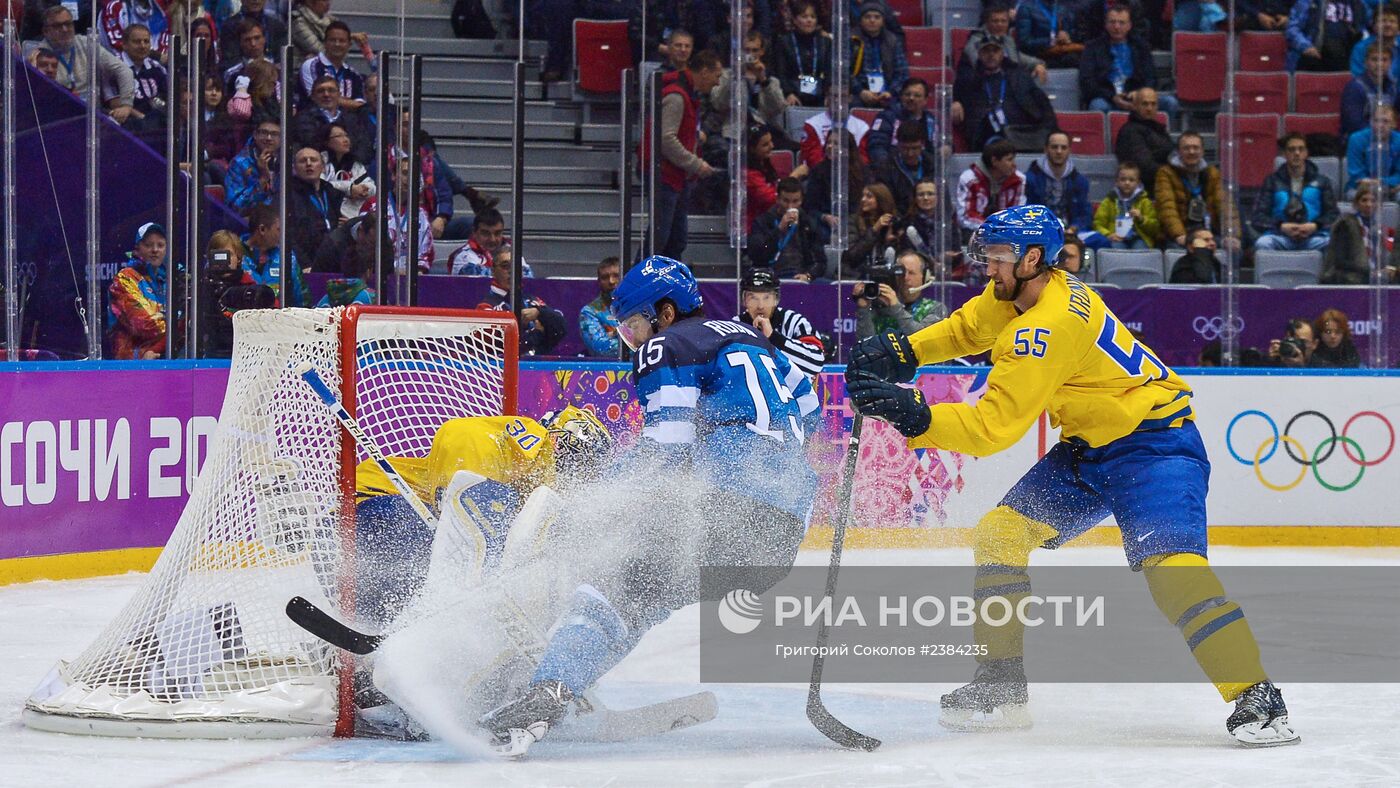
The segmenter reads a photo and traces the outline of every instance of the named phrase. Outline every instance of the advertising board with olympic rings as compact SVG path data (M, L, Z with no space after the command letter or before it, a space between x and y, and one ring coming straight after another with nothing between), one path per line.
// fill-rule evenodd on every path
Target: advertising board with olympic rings
M1275 492L1286 492L1300 487L1310 475L1321 489L1333 492L1345 492L1356 487L1371 469L1387 461L1395 450L1396 432L1390 418L1376 410L1358 410L1342 415L1306 408L1289 413L1273 413L1257 409L1242 410L1232 417L1225 432L1226 448L1233 461L1252 468L1258 483Z

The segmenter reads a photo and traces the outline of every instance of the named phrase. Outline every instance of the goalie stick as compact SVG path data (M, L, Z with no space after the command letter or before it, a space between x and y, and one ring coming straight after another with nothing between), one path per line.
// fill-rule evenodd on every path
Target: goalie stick
M824 664L823 649L828 642L829 630L824 619L819 626L816 654L814 658L806 710L808 718L817 730L834 742L846 748L873 751L881 745L882 741L856 731L835 718L826 707L820 696L822 676ZM829 600L834 597L842 553L845 531L851 517L852 492L864 417L856 412L843 468L844 476L839 504L839 511L833 529L833 540L824 595Z

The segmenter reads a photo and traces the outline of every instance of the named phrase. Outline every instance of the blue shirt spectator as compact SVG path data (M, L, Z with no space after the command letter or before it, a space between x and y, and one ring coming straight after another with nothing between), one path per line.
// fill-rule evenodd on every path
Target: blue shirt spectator
M1347 192L1353 191L1360 180L1373 177L1371 164L1373 135L1378 134L1389 141L1382 152L1382 158L1379 174L1385 190L1385 197L1393 198L1400 189L1400 132L1395 131L1395 111L1393 107L1386 106L1377 110L1371 125L1351 135L1347 147Z
M1386 4L1378 11L1380 32L1379 42L1392 53L1390 76L1394 79L1400 80L1400 8ZM1379 41L1371 32L1375 26L1368 28L1368 34L1352 48L1350 62L1350 70L1353 76L1360 77L1366 72L1365 63L1367 52L1371 45Z
M1071 68L1078 65L1078 53L1070 50L1082 48L1082 42L1073 41L1078 4L1061 0L1026 0L1020 4L1015 18L1016 38L1019 47L1028 53L1044 60L1050 66Z
M1340 120L1341 133L1345 136L1354 133L1367 125L1379 92L1387 105L1395 106L1400 99L1396 81L1391 75L1391 53L1378 45L1371 48L1367 57L1367 73L1352 80L1345 87L1341 95Z
M230 163L224 178L225 203L236 212L243 213L254 205L270 205L276 196L278 188L277 152L280 141L280 125L274 120L266 119L258 124L251 139Z
M1260 235L1255 248L1274 250L1322 250L1327 244L1331 227L1338 215L1334 186L1308 158L1309 153L1305 137L1298 132L1286 134L1280 145L1286 160L1265 182L1258 195L1251 223Z
M1352 49L1370 26L1370 10L1363 0L1295 0L1285 32L1288 43L1285 65L1290 72L1300 69L1307 71L1342 71L1348 69Z
M900 92L900 102L882 111L872 124L867 141L867 148L872 164L877 165L890 158L897 129L903 124L911 122L921 124L925 141L925 151L937 156L940 129L937 116L927 109L929 88L927 82L921 78L913 77L906 81Z
M579 317L579 327L586 354L591 357L618 358L620 349L617 331L618 320L611 312L612 294L620 280L620 263L617 257L609 257L598 263L597 278L600 292L598 297L582 308Z
M1085 244L1093 248L1100 248L1108 242L1094 230L1089 197L1090 184L1087 177L1077 171L1071 156L1071 141L1068 134L1056 130L1048 136L1043 156L1032 163L1026 173L1026 200L1028 204L1046 205L1065 225L1067 229L1078 234Z

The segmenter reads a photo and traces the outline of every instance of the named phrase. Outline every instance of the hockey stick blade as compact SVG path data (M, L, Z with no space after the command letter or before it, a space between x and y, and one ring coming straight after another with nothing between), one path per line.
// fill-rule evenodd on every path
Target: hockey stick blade
M808 719L817 730L833 742L845 748L873 752L882 744L881 740L858 732L838 720L826 708L820 697L819 692L814 690L810 692L806 711Z
M630 709L609 709L590 697L594 711L571 718L571 724L551 732L551 737L564 741L620 742L657 735L709 722L717 716L718 704L713 692L703 691L689 695Z
M289 619L311 634L337 647L358 655L367 655L375 651L383 641L383 636L360 632L339 621L304 597L295 596L287 603L285 611Z

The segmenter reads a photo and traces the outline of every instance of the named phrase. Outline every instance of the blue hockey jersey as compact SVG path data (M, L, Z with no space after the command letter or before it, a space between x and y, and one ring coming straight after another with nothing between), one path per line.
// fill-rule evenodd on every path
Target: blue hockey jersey
M637 392L644 411L643 440L718 488L772 505L801 518L807 516L816 487L816 476L806 459L803 442L818 425L819 402L808 378L750 326L731 321L690 318L673 325L641 346L633 359Z

